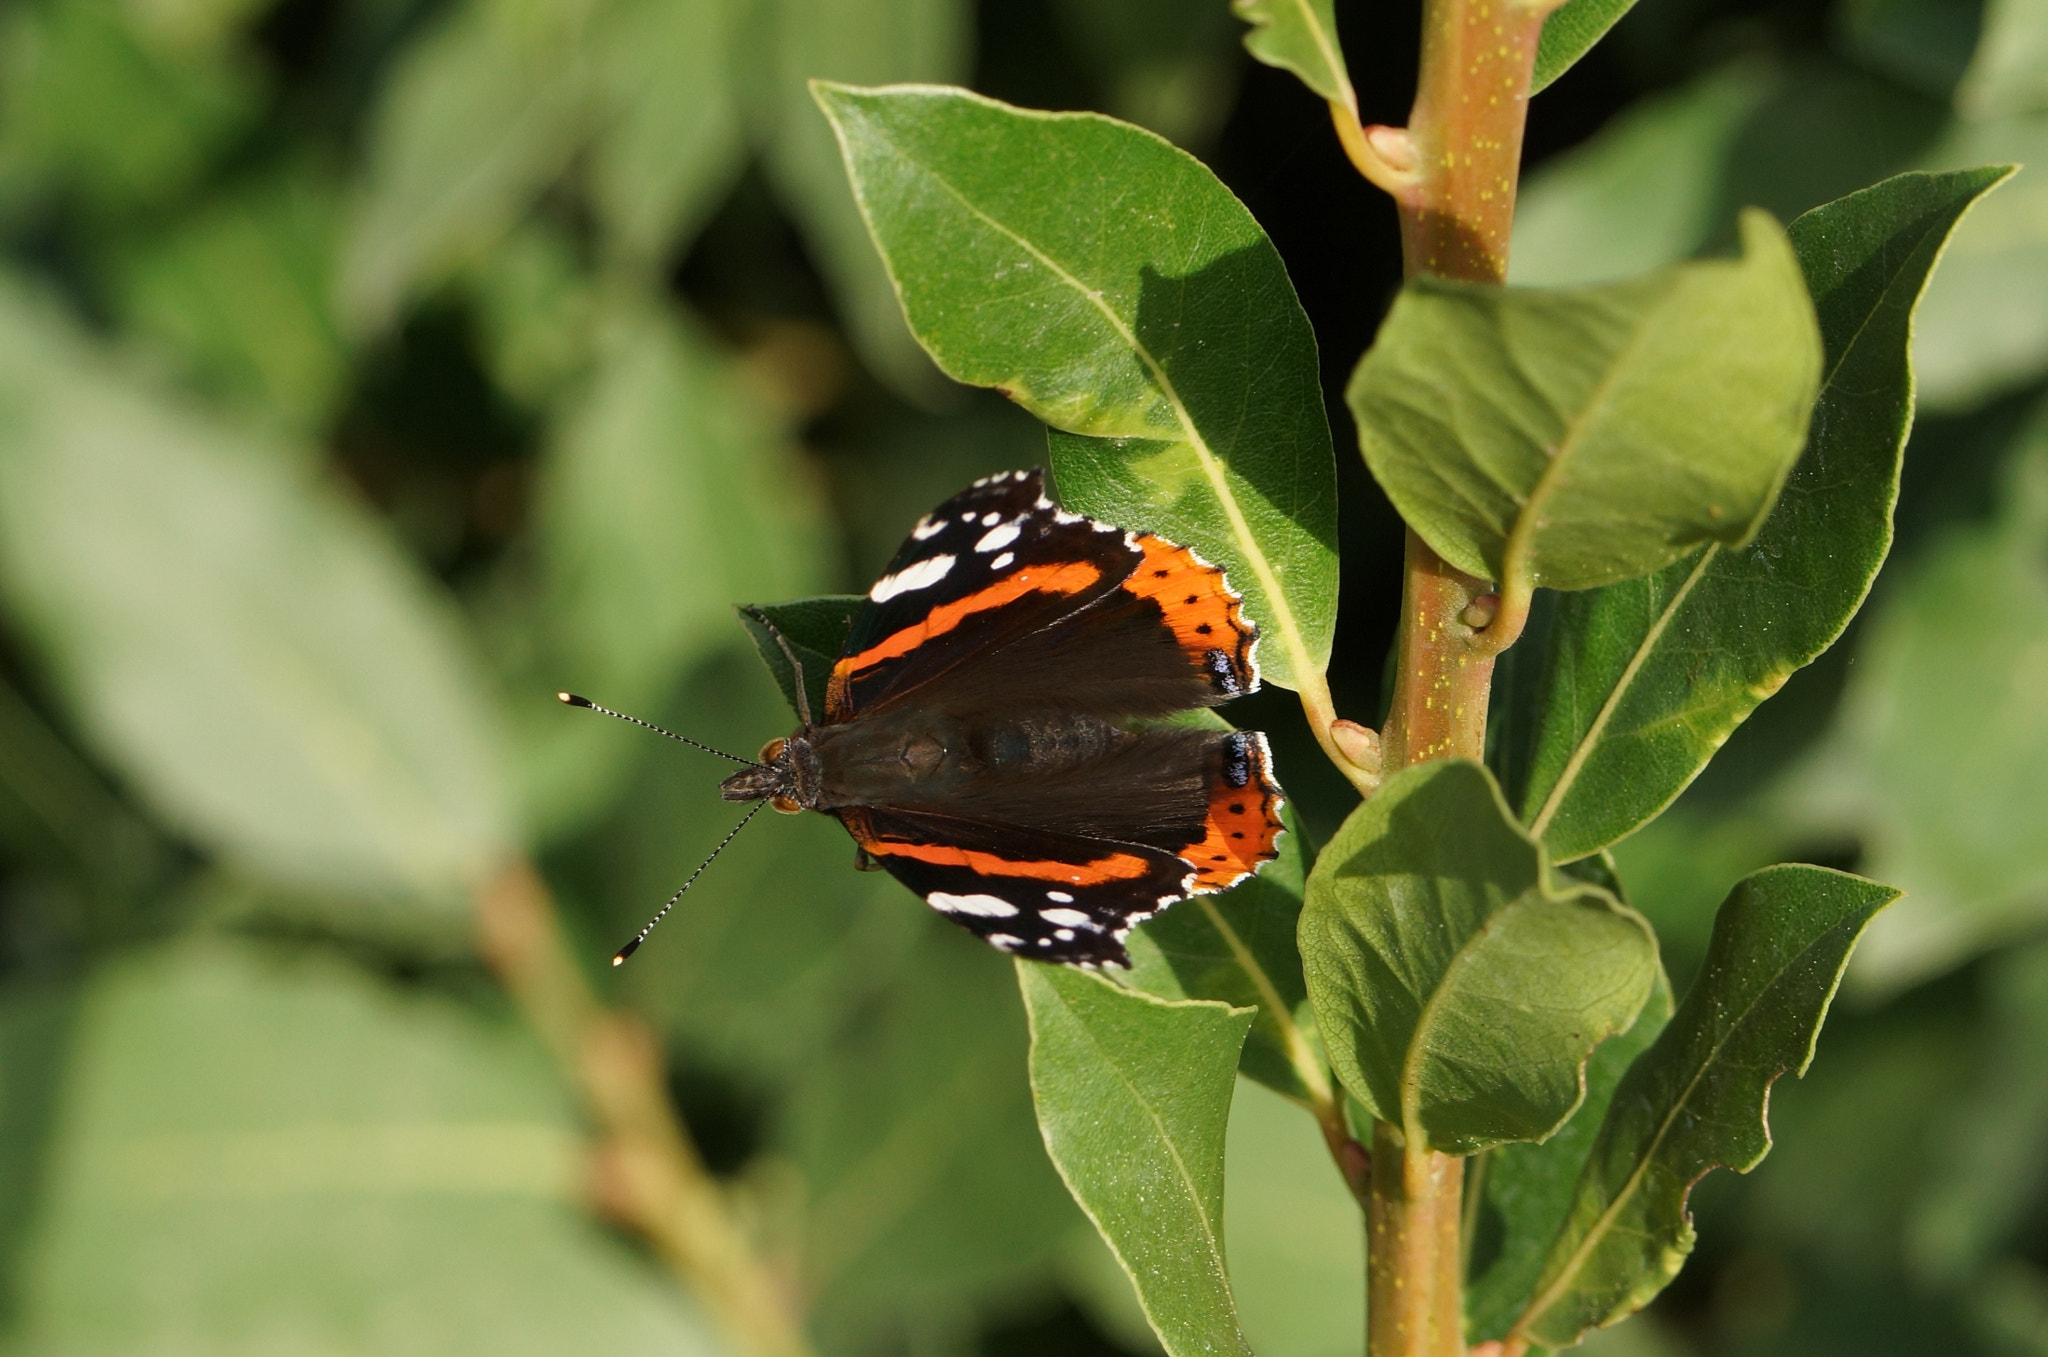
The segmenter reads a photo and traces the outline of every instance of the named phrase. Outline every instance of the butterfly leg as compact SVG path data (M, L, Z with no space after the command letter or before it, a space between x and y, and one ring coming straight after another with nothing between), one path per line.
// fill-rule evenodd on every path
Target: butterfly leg
M863 848L856 845L855 866L856 870L864 872L870 872L882 870L882 865L877 861Z

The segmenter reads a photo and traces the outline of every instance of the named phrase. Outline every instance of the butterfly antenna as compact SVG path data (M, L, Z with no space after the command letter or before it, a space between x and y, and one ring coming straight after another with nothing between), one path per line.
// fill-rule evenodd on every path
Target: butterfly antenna
M570 706L588 709L626 721L690 746L749 767L758 767L762 765L677 734L657 725L600 705L578 695L561 691L557 696L559 701Z
M612 956L612 966L620 965L637 950L657 925L663 920L694 882L767 802L756 802L735 826L720 842L655 916L627 943Z
M806 727L812 725L812 715L809 707L803 667L797 658L791 646L777 627L756 607L748 606L745 610L747 614L766 629L776 642L791 666L794 691L799 717Z

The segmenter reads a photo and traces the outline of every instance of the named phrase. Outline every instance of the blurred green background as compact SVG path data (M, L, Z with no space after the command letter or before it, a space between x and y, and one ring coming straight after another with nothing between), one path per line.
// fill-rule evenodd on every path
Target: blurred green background
M721 1353L721 1341L664 1271L589 1210L573 1096L470 949L470 895L520 850L539 860L595 982L663 1035L672 1092L829 1356L1154 1352L1123 1280L1045 1161L1031 1117L1010 965L869 874L822 816L760 823L739 839L628 968L599 968L729 827L714 760L553 702L568 687L745 754L791 725L729 607L865 585L916 515L978 473L1043 461L1043 432L1000 398L948 387L909 341L803 79L954 81L1029 106L1099 109L1146 124L1207 159L1274 235L1317 328L1334 397L1399 281L1393 211L1343 164L1323 109L1288 75L1250 63L1222 0L4 0L0 42L0 1345L19 1354ZM1762 708L1678 808L1616 854L1682 987L1728 884L1780 856L1855 868L1910 890L1867 939L1807 1080L1779 1087L1770 1160L1701 1187L1699 1254L1649 1315L1588 1344L1612 1354L2048 1354L2048 176L2027 171L1967 219L1934 282L1917 333L1921 396L1893 558L1851 637ZM1721 244L1744 203L1790 215L1900 169L2048 158L2048 5L2020 0L1648 0L1533 108L1514 274L1529 284L1621 276ZM1243 1083L1229 1140L1228 1242L1248 1333L1263 1357L1331 1357L1360 1350L1357 1219L1307 1117ZM1398 601L1399 529L1338 421L1346 584L1333 679L1343 712L1372 718ZM1406 3L1337 6L1367 122L1403 120L1419 17ZM1283 692L1232 709L1273 732L1282 775L1319 838L1349 809Z

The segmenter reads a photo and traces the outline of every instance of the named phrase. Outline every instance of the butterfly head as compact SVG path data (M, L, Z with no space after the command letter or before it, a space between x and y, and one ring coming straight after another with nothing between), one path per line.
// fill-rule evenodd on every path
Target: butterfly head
M793 814L819 804L820 764L809 736L809 726L784 739L772 740L760 750L759 763L733 774L720 784L721 798L734 802L765 800L778 812Z

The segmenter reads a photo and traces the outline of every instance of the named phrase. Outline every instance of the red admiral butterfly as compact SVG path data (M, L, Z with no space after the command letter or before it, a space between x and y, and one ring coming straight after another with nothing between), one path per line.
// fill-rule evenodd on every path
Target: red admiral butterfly
M986 477L921 519L860 608L829 681L823 722L810 720L720 785L723 798L833 814L848 828L865 862L879 864L939 911L1003 951L1039 960L1129 966L1123 940L1132 926L1187 895L1227 890L1274 857L1282 801L1263 734L1144 724L1255 691L1257 633L1220 569L1170 541L1063 512L1045 496L1041 471Z

